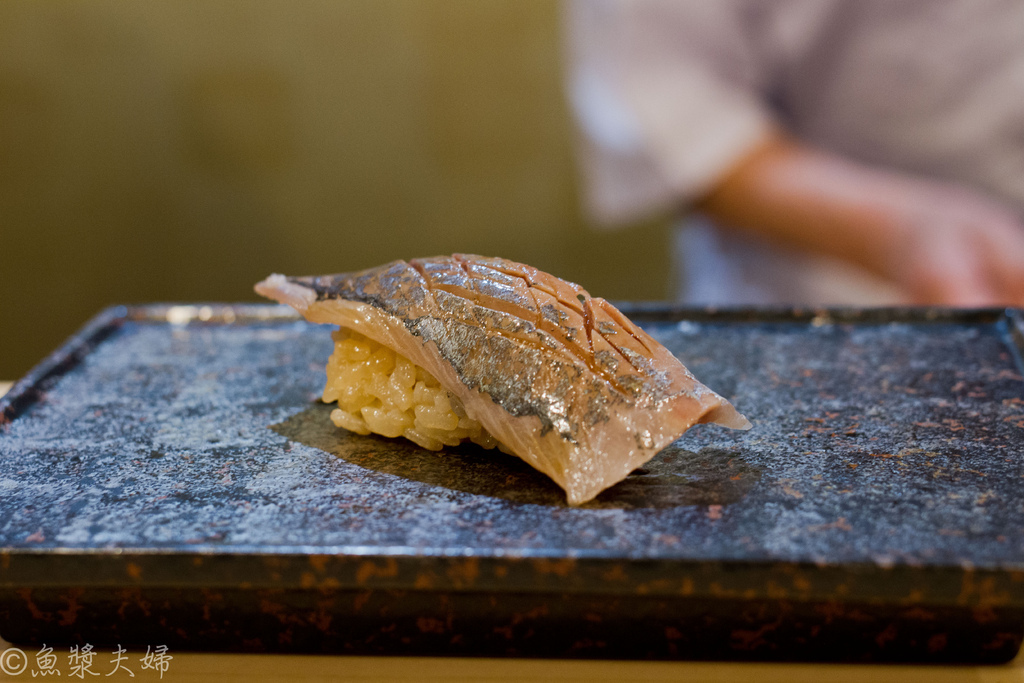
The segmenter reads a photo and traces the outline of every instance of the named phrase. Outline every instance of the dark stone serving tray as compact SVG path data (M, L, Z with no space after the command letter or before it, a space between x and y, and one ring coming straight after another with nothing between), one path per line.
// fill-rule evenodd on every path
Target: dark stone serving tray
M1019 310L690 310L633 304L623 310L676 353L698 378L727 397L755 423L749 433L699 425L623 482L581 508L568 507L559 488L516 458L470 446L433 454L403 440L356 436L333 428L318 397L331 344L329 332L273 305L158 306L106 310L0 399L0 635L15 643L165 644L173 648L324 652L615 657L1002 662L1013 658L1024 636L1024 395Z

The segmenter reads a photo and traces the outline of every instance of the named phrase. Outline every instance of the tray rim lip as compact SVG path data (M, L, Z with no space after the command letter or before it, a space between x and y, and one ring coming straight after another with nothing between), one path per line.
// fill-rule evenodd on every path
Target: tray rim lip
M954 562L922 566L910 563L826 562L807 560L672 559L606 555L599 551L572 551L567 555L533 548L486 554L475 548L453 553L442 549L394 547L391 552L379 546L310 546L282 544L262 553L252 552L255 546L215 546L199 543L194 548L168 547L0 547L0 589L31 584L10 582L6 576L12 559L55 557L101 558L109 561L159 557L189 559L202 558L299 561L320 555L354 561L401 560L406 562L471 560L502 563L569 560L575 563L643 563L692 568L727 565L755 572L785 567L845 572L886 572L895 570L1013 578L1013 583L1024 584L1024 565L1006 564L980 565ZM896 323L1005 325L1003 338L1016 353L1015 364L1024 369L1024 309L1011 307L960 308L932 307L689 306L657 301L613 302L626 315L644 322L769 323L878 325ZM127 321L171 326L303 322L303 317L286 305L267 303L167 303L113 305L100 311L20 379L0 399L0 434L26 409L50 381L73 369L89 352L114 333ZM1007 605L1024 606L1024 585ZM121 582L101 585L124 587L132 584Z
M126 306L116 305L104 309L91 318L56 349L46 356L13 384L5 395L0 396L0 435L5 431L5 427L16 419L48 381L73 369L89 350L118 329L127 318L128 310Z
M544 548L499 548L485 549L465 547L392 545L388 546L349 544L316 545L283 543L270 546L259 546L251 544L223 545L205 542L191 544L138 547L129 545L119 546L25 546L0 546L0 557L30 556L152 557L156 556L177 557L209 556L271 558L290 558L316 556L343 558L429 558L447 560L541 561L554 559L575 562L621 562L683 564L693 565L726 563L739 566L771 565L803 565L824 568L867 567L885 569L900 567L924 570L954 568L970 571L1011 571L1024 573L1024 561L987 564L974 563L969 561L929 564L899 562L894 558L880 556L876 562L833 562L823 558L791 560L765 558L753 560L734 558L715 559L650 557L634 554L617 554L612 550L570 549L567 553ZM263 553L260 548L272 550Z
M1024 309L1004 306L969 307L929 306L825 306L803 305L753 305L701 306L658 301L612 301L624 313L644 319L698 319L702 322L748 322L759 323L782 322L826 324L877 324L900 323L924 324L963 323L992 323L1024 313Z

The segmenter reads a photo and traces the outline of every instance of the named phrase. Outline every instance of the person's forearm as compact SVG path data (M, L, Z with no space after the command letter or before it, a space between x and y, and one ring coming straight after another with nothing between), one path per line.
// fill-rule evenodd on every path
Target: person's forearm
M884 277L892 277L887 250L898 237L898 227L889 207L898 198L892 175L856 165L830 154L815 151L778 135L767 140L740 163L695 206L723 225L758 234L776 242L854 262Z
M973 306L988 305L1024 305L1024 221L1002 203L966 186L875 168L774 135L747 156L696 204L696 208L728 228L754 233L780 243L850 261L899 285L918 303Z

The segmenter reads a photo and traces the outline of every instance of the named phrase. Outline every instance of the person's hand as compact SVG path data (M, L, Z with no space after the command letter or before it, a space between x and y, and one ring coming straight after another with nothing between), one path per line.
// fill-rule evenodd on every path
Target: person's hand
M1024 221L1000 203L978 192L961 186L859 164L836 155L815 150L781 136L774 136L741 161L697 206L722 225L759 234L774 241L850 261L896 283L914 303L956 306L1024 305Z
M892 251L883 269L888 277L900 284L916 303L961 306L1024 305L1024 222L1000 204L983 195L965 188L934 183L911 183L889 208L883 220L894 222Z

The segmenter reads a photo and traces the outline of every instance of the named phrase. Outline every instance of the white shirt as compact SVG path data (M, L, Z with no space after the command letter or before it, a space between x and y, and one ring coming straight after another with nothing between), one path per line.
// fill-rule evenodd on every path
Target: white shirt
M580 123L586 199L592 215L605 224L621 223L666 210L679 210L709 190L776 126L808 144L863 163L964 184L989 192L1024 214L1024 3L1017 0L578 0L568 8L571 101ZM695 303L899 303L903 294L851 266L782 250L737 234L692 222L677 235L677 253L686 276L679 297Z

